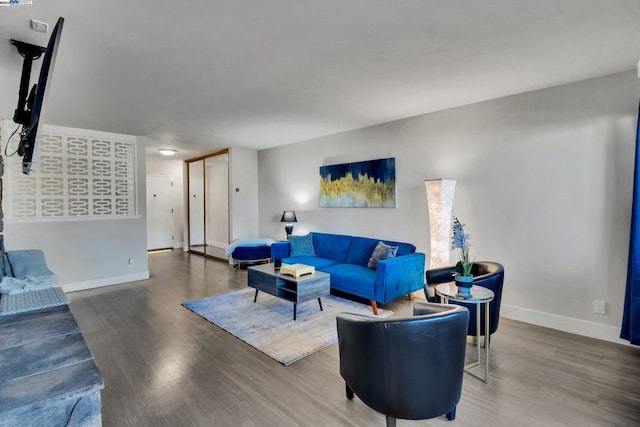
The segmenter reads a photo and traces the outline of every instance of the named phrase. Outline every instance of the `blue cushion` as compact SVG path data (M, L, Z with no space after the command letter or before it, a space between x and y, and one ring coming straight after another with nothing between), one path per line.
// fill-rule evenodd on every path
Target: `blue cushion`
M343 263L346 261L347 254L352 238L351 236L322 233L314 233L313 234L314 245L316 256L323 258L330 259Z
M290 235L288 239L291 245L290 256L315 256L316 254L314 248L312 234L308 234L302 236Z
M302 264L314 266L317 270L324 271L325 268L336 264L337 262L334 260L324 258L316 257L302 256L300 257L291 257L283 258L282 262L286 264Z
M359 266L351 264L338 264L322 270L330 274L331 288L369 299L377 300L375 293L375 287L377 275L376 271L363 266Z
M22 279L29 277L52 276L54 273L47 268L43 252L37 248L33 250L16 250L7 252L8 257L14 277Z
M0 316L15 314L30 311L63 305L67 305L68 303L63 290L57 287L51 287L18 294L5 295L0 300Z
M366 266L371 255L379 240L359 237L353 237L346 259L346 263L355 265Z

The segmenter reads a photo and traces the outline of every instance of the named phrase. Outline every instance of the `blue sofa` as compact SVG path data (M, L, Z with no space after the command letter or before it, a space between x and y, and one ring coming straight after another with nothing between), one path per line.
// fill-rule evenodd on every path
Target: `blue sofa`
M42 250L18 250L2 252L2 236L0 236L0 338L0 427L21 426L101 426L101 391L104 387L104 382L61 288L52 286L53 273L48 269Z
M311 234L315 256L291 256L291 242L277 242L271 245L271 261L280 258L284 264L300 263L314 266L316 269L330 274L330 285L332 289L370 300L373 312L377 315L377 303L386 303L402 296L409 296L413 292L424 288L425 254L417 252L413 244L361 237L313 232ZM399 247L394 258L379 260L375 269L368 268L367 265L374 249L380 241L388 245Z

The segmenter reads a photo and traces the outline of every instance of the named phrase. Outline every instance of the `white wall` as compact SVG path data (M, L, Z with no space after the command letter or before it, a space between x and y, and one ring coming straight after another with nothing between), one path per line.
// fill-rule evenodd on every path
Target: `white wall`
M155 175L170 176L173 181L173 188L172 192L174 211L174 237L173 248L182 248L184 244L184 225L185 221L183 205L184 192L183 183L184 182L183 173L184 161L167 158L148 157L146 161L146 175Z
M435 178L457 179L454 212L465 224L472 240L471 256L478 260L493 260L503 263L506 274L501 311L503 316L617 342L624 296L635 145L635 129L640 85L634 72L629 72L471 105L259 152L259 191L260 235L282 236L281 212L289 208L297 212L296 234L314 230L392 239L411 242L428 254L429 239L424 180ZM318 208L319 166L386 157L396 157L398 208L394 209ZM596 298L607 301L607 313L601 316L593 312Z
M27 222L5 221L4 235L6 250L38 248L43 250L49 268L56 273L55 282L66 291L73 291L149 278L146 243L146 196L144 143L139 140L136 144L136 157L137 165L136 186L138 215L127 219L69 220ZM80 130L83 135L115 135L102 132ZM128 135L117 135L114 138L136 138Z
M258 219L258 155L256 150L240 148L231 148L229 151L229 170L230 178L229 182L230 206L230 242L242 238L251 238L259 236Z

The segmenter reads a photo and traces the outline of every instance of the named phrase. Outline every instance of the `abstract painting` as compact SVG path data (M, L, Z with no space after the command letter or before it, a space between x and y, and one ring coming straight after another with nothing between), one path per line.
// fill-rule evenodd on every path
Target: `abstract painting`
M320 207L363 207L396 208L396 191L395 158L387 158L360 162L320 166Z

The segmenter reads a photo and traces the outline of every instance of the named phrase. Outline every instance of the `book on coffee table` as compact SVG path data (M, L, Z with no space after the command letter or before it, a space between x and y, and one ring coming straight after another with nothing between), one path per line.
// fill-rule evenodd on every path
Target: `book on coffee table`
M282 264L280 270L280 274L284 274L294 276L296 279L304 275L311 274L315 272L315 267L307 265L301 264Z

